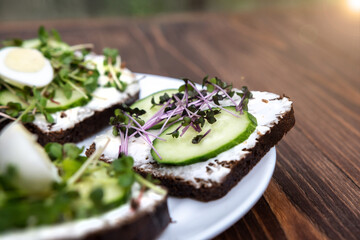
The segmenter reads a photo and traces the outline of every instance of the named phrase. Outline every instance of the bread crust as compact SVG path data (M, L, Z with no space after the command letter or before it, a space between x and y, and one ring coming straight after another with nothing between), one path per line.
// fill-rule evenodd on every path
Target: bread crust
M108 240L127 239L132 240L155 239L167 226L171 220L168 209L167 202L167 198L164 198L155 208L152 212L149 212L137 214L132 218L128 219L125 223L123 223L119 226L115 226L104 228L99 231L93 232L84 237L84 239L89 240L102 240L100 239Z

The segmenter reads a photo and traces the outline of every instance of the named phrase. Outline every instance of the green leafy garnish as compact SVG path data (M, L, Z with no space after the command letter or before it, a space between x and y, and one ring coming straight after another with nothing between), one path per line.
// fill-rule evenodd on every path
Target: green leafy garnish
M58 168L63 182L53 184L52 189L46 196L29 196L14 184L18 176L17 169L10 167L0 175L0 232L15 229L53 224L96 216L119 206L132 198L131 192L133 183L137 182L143 187L141 189L150 188L161 194L165 194L167 192L132 171L133 161L132 157L126 156L116 159L110 164L97 160L103 149L98 150L89 158L80 155L84 149L72 144L68 144L50 143L45 146L46 153Z
M118 50L117 49L105 48L104 47L103 53L106 59L105 58L104 65L108 65L109 62L114 65L116 61L116 57L120 54L118 54Z
M153 138L163 140L159 136L165 129L175 123L180 123L173 131L165 133L175 138L182 137L188 129L192 128L199 134L192 138L192 144L199 144L210 132L209 130L204 134L200 134L206 122L213 125L217 120L216 118L220 111L225 111L236 117L238 117L246 111L249 100L252 96L251 92L244 86L241 92L233 89L231 84L228 84L216 77L209 79L208 75L203 80L202 89L198 89L195 83L189 79L183 78L184 84L178 88L178 92L171 95L165 93L159 97L158 103L152 96L151 101L152 107L157 106L161 106L157 112L145 122L141 118L141 114L146 112L137 108L133 109L125 106L115 111L115 116L110 118L110 123L113 127L113 136L120 136L121 144L119 148L119 155L127 155L128 151L129 139L132 137L141 137L151 148L156 153L159 158L161 158L150 139ZM220 101L227 99L235 107L236 113L230 111L222 106ZM157 135L150 133L148 130L159 124L162 125L160 131ZM238 96L241 97L240 102ZM175 118L175 121L170 120Z
M48 123L54 123L54 120L47 108L49 101L54 103L53 99L57 91L62 91L66 98L70 99L74 92L79 92L85 100L78 103L85 105L91 98L92 94L99 86L98 81L100 74L95 65L91 62L86 60L86 56L90 53L91 44L83 44L70 46L61 40L59 33L55 30L47 31L42 25L38 30L38 35L36 39L26 40L15 39L3 41L3 46L13 46L34 48L40 51L50 62L54 70L54 79L50 84L42 88L36 88L12 86L0 78L0 90L6 89L20 98L22 107L11 104L4 108L0 109L2 118L8 116L9 120L17 116L22 122L32 122L35 118L35 114L43 114ZM127 86L124 82L120 81L121 69L114 66L118 58L118 51L115 49L105 48L103 52L105 56L104 67L110 80L108 86L117 88L121 91L125 90ZM31 104L35 101L35 105Z

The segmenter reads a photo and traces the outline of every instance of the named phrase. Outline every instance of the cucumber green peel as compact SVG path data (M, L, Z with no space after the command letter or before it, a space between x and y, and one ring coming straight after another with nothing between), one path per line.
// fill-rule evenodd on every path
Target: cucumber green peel
M206 123L202 129L202 134L210 130L209 134L198 143L194 145L191 140L198 134L193 128L188 129L182 137L174 138L169 134L175 130L180 124L175 124L164 131L159 137L165 139L165 142L158 139L154 140L153 144L160 155L156 154L153 150L151 152L153 159L162 164L181 165L186 165L207 160L245 141L255 129L257 125L256 119L249 113L245 111L240 115L235 109L235 107L226 107L224 108L238 115L238 118L223 110L216 118L218 120L212 124Z

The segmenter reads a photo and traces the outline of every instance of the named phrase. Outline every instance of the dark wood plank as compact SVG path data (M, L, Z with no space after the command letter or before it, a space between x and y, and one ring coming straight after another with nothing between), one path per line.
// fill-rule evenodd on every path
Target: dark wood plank
M106 46L118 48L123 58L131 70L174 77L188 77L198 81L205 75L218 76L238 87L246 84L252 89L284 93L294 100L295 113L297 121L295 127L277 147L278 156L276 168L273 179L264 195L249 213L230 228L214 239L359 239L360 233L360 43L360 15L355 15L338 6L324 5L308 8L262 10L255 12L228 15L210 13L204 14L194 13L138 19L117 18L113 19L46 21L0 23L0 39L11 37L29 38L34 36L38 26L42 24L49 28L53 27L59 30L65 40L71 43L91 42L95 44L97 53Z

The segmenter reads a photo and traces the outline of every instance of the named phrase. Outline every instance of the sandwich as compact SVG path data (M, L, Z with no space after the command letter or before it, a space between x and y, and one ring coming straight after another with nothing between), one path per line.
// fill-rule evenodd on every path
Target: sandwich
M98 148L104 147L105 140L110 138L110 142L106 147L101 158L105 161L110 162L120 156L132 156L134 160L134 170L144 176L149 175L153 178L159 180L168 190L170 195L183 198L191 198L201 201L210 201L223 197L256 165L267 152L279 142L282 138L295 124L293 105L292 101L287 97L268 92L250 91L245 87L239 90L217 78L210 79L206 77L203 81L202 88L198 89L197 85L188 79L184 79L184 84L178 89L170 89L158 92L138 101L131 106L116 110L110 120L110 124L114 127L105 134L96 137L86 153L88 157Z
M102 55L98 55L91 51L93 44L82 44L71 46L62 41L58 33L54 30L48 32L40 26L37 38L26 40L12 39L3 42L4 47L0 49L0 130L10 121L21 121L27 129L38 135L38 142L44 145L49 142L77 142L93 134L108 124L108 120L114 110L124 103L129 104L133 103L139 97L139 85L134 74L125 67L116 49L105 48Z
M71 143L62 144L56 143L48 143L44 148L36 142L36 137L28 132L23 125L15 122L4 128L0 135L0 239L107 239L154 239L164 230L170 221L167 204L167 190L133 172L132 167L133 160L130 156L116 159L110 164L97 160L103 149L99 149L89 158L79 155L84 150Z

